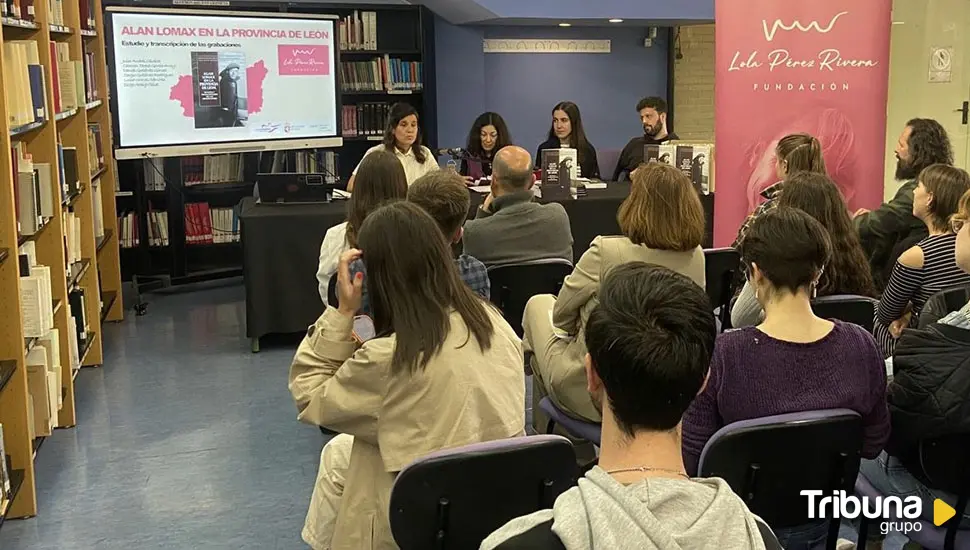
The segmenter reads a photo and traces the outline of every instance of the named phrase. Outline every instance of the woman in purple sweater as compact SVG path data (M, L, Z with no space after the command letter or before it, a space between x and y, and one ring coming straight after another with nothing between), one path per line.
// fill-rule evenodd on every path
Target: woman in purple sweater
M818 318L813 313L810 302L816 284L831 254L830 238L821 224L801 210L783 207L772 210L756 219L749 229L740 250L747 275L765 312L765 319L760 325L723 333L717 340L707 383L686 413L683 422L683 453L688 473L696 476L699 457L706 443L718 429L734 422L773 415L822 409L847 408L862 414L864 426L863 457L872 458L879 454L888 439L890 426L886 397L886 374L882 355L871 335L857 325ZM799 529L798 540L781 541L785 548L810 547L827 536L824 522L816 529ZM787 533L778 532L780 541Z

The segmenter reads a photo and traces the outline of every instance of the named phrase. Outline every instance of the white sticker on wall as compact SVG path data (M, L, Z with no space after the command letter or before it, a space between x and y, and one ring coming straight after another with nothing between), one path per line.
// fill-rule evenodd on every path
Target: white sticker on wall
M952 81L952 67L953 49L948 47L933 47L930 52L928 81L942 83Z
M607 54L611 52L611 40L571 40L549 39L484 39L483 44L483 53L576 53Z

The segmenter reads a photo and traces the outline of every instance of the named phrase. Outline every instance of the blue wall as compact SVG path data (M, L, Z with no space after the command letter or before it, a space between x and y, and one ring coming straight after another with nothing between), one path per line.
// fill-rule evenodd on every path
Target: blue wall
M478 4L505 18L537 18L560 17L566 19L604 19L615 18L659 20L714 21L714 0L521 0L476 0Z
M650 49L643 46L646 28L544 27L496 27L454 26L439 18L435 22L439 141L441 147L464 146L469 128L475 117L485 110L499 112L509 125L514 140L534 154L536 147L545 139L551 123L551 109L558 101L569 100L579 104L588 138L599 149L621 149L630 138L643 132L634 105L646 95L666 96L668 46L662 36ZM484 54L481 47L483 38L610 39L611 54Z

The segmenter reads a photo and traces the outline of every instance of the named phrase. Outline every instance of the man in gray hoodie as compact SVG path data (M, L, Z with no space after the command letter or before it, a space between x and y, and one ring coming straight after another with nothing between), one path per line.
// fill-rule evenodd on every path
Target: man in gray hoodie
M543 510L511 521L482 541L481 550L545 549L589 550L762 549L780 548L772 532L720 478L692 479L686 474L681 451L681 418L705 382L717 333L707 294L688 278L655 264L631 263L614 268L600 284L600 302L590 316L586 328L588 389L603 415L600 463L555 501L553 510Z

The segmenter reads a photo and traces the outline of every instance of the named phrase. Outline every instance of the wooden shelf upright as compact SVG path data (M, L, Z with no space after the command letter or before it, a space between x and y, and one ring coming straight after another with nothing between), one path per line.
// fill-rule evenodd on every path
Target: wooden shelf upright
M115 198L115 169L111 154L111 129L101 1L93 0L94 26L82 25L79 1L63 2L63 21L55 26L47 2L34 2L34 21L4 17L0 29L0 44L9 41L35 41L44 72L45 120L12 128L9 93L0 93L0 210L0 422L17 489L11 503L0 500L0 523L6 517L28 517L38 514L33 456L38 443L30 439L26 354L34 343L24 337L18 258L18 248L27 241L34 242L38 263L50 267L53 318L59 337L62 406L55 421L56 428L68 428L76 425L74 380L69 343L68 294L74 285L84 289L88 339L80 359L81 366L102 365L102 321L121 321L123 312ZM21 142L35 163L50 163L55 211L41 230L31 236L18 235L14 164L11 152L12 142ZM68 45L71 60L83 62L85 52L94 53L96 99L60 113L55 112L51 42ZM76 149L79 192L61 202L60 164L58 145ZM80 221L81 261L69 267L65 253L65 224L62 215L71 211ZM88 123L99 123L103 163L88 153ZM0 89L8 91L11 58L0 55ZM101 210L105 235L96 236L95 209ZM95 203L94 180L99 181L100 204Z

